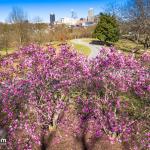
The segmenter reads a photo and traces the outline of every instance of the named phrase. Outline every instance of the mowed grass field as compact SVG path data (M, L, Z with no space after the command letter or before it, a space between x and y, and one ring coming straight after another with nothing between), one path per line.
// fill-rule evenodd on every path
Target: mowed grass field
M80 44L74 44L76 43L73 44L74 48L78 51L77 52L86 56L90 56L89 55L91 51L92 50L88 47Z

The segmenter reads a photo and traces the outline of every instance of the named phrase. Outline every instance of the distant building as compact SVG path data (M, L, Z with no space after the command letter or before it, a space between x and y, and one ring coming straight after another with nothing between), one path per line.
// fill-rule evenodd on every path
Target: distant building
M29 23L29 20L25 20L22 22L26 23Z
M77 18L77 14L76 13L72 8L71 13L71 18L76 19Z
M88 21L87 20L86 18L81 18L77 21L76 25L79 26L83 26L84 23Z
M94 18L94 22L97 23L99 22L100 15L95 15Z
M94 22L94 9L92 8L91 7L88 11L88 19L87 17L88 22Z
M88 27L93 26L96 24L93 22L85 22L81 25L84 27Z
M77 24L78 19L71 18L67 17L63 17L65 18L61 18L61 23L64 24L71 26L73 26Z
M50 15L50 25L53 25L55 22L55 15L56 14L52 13Z

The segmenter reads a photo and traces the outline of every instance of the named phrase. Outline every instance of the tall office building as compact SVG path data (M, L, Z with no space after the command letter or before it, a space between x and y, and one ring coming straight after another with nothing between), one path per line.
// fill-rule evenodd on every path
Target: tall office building
M94 22L94 9L92 8L91 7L88 11L88 22Z
M56 14L52 13L50 15L50 25L53 25L55 21L55 15Z

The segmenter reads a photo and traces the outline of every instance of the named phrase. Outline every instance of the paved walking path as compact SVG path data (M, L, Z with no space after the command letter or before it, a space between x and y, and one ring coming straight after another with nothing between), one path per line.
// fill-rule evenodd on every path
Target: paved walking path
M95 58L98 54L100 50L102 47L103 46L91 44L82 40L83 39L74 39L70 41L73 43L78 44L79 44L89 47L91 50L91 52L89 56L87 57L90 59Z

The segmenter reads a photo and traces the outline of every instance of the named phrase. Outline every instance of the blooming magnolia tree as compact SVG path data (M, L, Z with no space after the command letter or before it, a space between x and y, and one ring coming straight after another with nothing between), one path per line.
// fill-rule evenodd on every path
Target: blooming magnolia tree
M131 56L126 56L118 52L112 48L101 50L99 55L94 60L89 60L73 51L66 45L61 47L61 50L57 53L52 47L48 46L45 48L34 45L30 45L30 46L22 48L13 55L3 59L0 63L1 66L0 71L0 108L1 112L0 119L0 126L4 128L8 134L7 148L12 149L21 150L32 149L47 149L47 145L51 141L44 138L51 139L59 127L71 133L75 138L80 140L84 149L91 149L94 145L96 140L106 135L108 140L112 143L117 142L123 143L126 142L131 147L137 148L137 145L140 149L149 147L148 117L149 99L150 85L149 70L148 66L149 56L145 54L137 60ZM64 116L68 112L73 112L74 117L76 118L74 123L70 124L70 118ZM89 142L85 139L87 134L90 134L91 139Z

